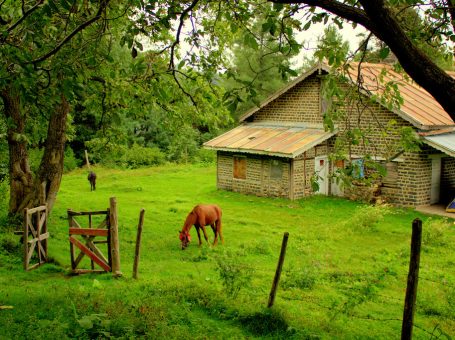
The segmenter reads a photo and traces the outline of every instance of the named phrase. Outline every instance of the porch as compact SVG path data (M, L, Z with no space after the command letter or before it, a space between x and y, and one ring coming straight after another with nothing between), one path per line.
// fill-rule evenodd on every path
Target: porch
M416 207L415 210L426 214L432 215L436 215L446 217L453 219L455 219L455 213L453 212L447 212L446 209L446 205L438 204L432 204L434 205L430 205L420 206Z

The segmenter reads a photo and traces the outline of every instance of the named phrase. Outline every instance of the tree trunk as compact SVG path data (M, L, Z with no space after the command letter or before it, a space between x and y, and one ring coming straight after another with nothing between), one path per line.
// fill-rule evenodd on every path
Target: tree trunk
M66 137L66 126L67 116L70 110L69 104L63 94L60 104L52 115L49 122L44 153L34 182L33 189L20 205L20 210L27 207L40 205L40 189L45 182L45 192L46 202L48 205L48 211L51 211L55 202L60 185L63 172L63 166Z
M9 213L12 214L20 213L20 207L25 198L33 191L33 175L30 169L29 161L26 144L27 142L24 134L25 130L26 116L21 114L20 107L20 97L12 88L8 87L0 91L0 96L3 100L5 118L9 121L7 129L7 138L9 149L9 164L10 186L10 192Z

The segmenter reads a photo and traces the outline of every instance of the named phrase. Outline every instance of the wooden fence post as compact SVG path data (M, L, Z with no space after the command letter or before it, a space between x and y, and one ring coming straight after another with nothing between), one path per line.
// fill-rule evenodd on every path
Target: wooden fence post
M28 233L29 228L28 226L30 222L30 216L28 213L28 209L24 208L24 217L23 236L23 241L24 249L23 258L24 270L28 270L28 262L29 258L28 253Z
M86 149L85 150L85 155L86 165L89 170L90 168L90 164L88 156L88 153Z
M277 289L281 274L283 264L286 252L287 243L289 235L289 233L285 231L283 238L280 255L275 275L272 286L271 291L269 296L268 307L269 308L273 306Z
M122 276L120 269L120 257L119 248L118 225L118 221L117 202L115 197L110 197L110 210L109 208L110 215L109 220L110 218L110 237L111 249L112 265L112 269L113 275L117 277Z
M136 279L138 278L138 267L140 255L140 253L141 237L144 219L145 210L141 208L140 214L137 232L135 255L133 269L133 278Z
M403 317L401 339L406 340L412 339L413 323L417 293L419 271L420 259L422 228L422 221L416 217L412 224L412 230L411 249L409 269L407 281L407 285Z

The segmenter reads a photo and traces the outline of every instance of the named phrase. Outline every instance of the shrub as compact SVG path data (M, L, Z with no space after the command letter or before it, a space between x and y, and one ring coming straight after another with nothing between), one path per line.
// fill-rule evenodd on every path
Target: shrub
M157 148L149 148L140 146L134 143L131 148L126 148L125 152L121 160L130 168L137 168L146 166L159 165L165 163L165 157L163 153Z
M196 153L195 160L201 163L206 164L211 164L215 163L216 159L216 152L214 152L214 151L201 148Z
M8 177L5 177L3 181L0 180L0 230L3 227L7 225L8 201L9 203L9 188Z
M67 147L65 150L64 157L64 172L68 172L73 170L77 168L79 165L77 160L71 147Z
M375 230L377 223L383 220L386 214L390 213L390 208L383 206L374 206L367 205L363 206L359 206L356 210L355 214L349 219L345 222L345 226L350 229L359 231L370 230Z
M85 143L90 150L92 161L96 163L100 163L108 167L125 167L133 169L143 167L165 164L165 155L156 147L149 148L134 144L130 147L109 143L102 139L95 139Z
M447 219L436 219L430 218L423 224L422 229L422 243L427 246L444 246L447 241L447 233L449 230L450 225Z
M0 253L9 254L15 254L20 255L22 252L22 245L19 241L19 240L18 236L8 233L4 233L6 234L1 234L0 239Z
M309 267L304 269L298 268L285 271L285 274L283 279L282 286L284 289L288 288L292 288L305 289L309 290L313 289L317 281L318 276L316 272L313 268Z
M251 276L255 270L239 262L237 254L233 254L230 252L226 252L220 256L216 259L217 265L217 270L220 276L223 285L228 295L234 298L236 297L242 288L248 287L251 281Z

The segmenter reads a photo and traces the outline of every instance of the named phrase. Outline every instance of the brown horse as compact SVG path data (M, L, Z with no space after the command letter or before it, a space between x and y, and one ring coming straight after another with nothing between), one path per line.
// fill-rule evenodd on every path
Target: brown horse
M222 234L222 227L221 220L222 212L219 206L215 205L204 205L200 204L195 206L191 212L188 215L185 221L182 231L180 231L179 237L181 241L182 250L186 248L191 240L189 232L192 226L194 225L196 229L199 241L199 247L203 243L201 242L200 229L202 229L206 240L208 243L208 237L204 226L210 225L215 235L213 245L216 245L218 242L218 236L219 234L222 244L224 241Z
M91 191L97 190L96 189L96 175L95 173L91 171L90 173L89 173L87 178L90 183L91 187Z

